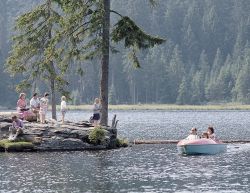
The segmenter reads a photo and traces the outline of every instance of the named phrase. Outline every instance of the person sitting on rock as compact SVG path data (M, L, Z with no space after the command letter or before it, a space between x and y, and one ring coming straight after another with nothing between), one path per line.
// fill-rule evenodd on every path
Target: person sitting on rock
M39 120L39 115L40 105L40 101L38 97L38 94L36 93L34 93L32 99L30 101L30 107L32 112L36 115L37 119L38 122Z
M17 118L17 116L13 116L12 119L12 125L9 129L10 133L9 140L14 140L16 139L18 135L23 133L24 126L23 121Z
M189 135L186 139L189 140L199 139L199 136L197 134L197 129L196 128L192 128Z

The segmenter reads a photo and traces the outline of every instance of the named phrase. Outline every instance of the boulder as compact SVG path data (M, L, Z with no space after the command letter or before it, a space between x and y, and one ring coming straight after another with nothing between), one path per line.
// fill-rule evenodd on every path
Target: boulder
M40 143L40 144L36 146L37 151L38 150L45 151L51 150L49 151L64 150L82 150L89 149L91 145L79 139L73 138L66 138L55 136L54 137L48 138L43 138Z
M0 122L0 139L5 138L6 138L7 135L8 137L9 129L9 128L12 124L8 122Z
M32 148L29 146L16 146L10 144L11 151L15 151L15 147L17 147L18 151L24 150L23 151L31 149L37 151L56 151L65 150L69 151L76 150L94 150L101 149L116 148L114 144L117 134L117 130L109 127L105 128L105 140L100 143L96 144L92 144L89 139L89 134L94 128L91 124L85 121L79 122L77 123L69 121L62 125L54 121L49 121L45 124L40 124L40 123L24 121L24 125L23 134L19 135L17 139L18 142L28 142L32 144ZM9 128L11 125L11 118L12 114L7 115L0 116L0 140L8 138ZM9 151L6 148L5 151Z

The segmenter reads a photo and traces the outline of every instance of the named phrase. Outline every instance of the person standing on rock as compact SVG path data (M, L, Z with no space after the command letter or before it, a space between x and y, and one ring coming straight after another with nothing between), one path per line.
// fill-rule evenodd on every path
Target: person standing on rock
M40 101L37 95L39 94L35 93L34 92L32 99L30 101L30 107L32 112L36 115L37 119L37 121L39 121L39 117L40 105Z
M45 119L48 108L49 99L48 98L49 94L47 92L46 94L45 92L44 97L43 96L40 100L40 108L39 112L40 116L40 123L44 124L45 123Z
M100 113L101 107L100 100L99 98L95 98L94 104L93 107L93 122L94 126L95 126L99 125L100 121Z
M9 140L15 140L19 134L22 134L23 132L24 125L22 120L18 119L17 116L13 116L12 119L12 125L9 129L10 133Z
M67 109L66 98L67 97L63 96L61 98L61 106L62 120L62 124L64 124L65 116Z

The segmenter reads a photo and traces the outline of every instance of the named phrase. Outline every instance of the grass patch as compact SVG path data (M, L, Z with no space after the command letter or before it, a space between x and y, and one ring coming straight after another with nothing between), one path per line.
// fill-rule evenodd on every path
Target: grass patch
M112 110L250 110L250 105L246 105L237 103L224 103L220 104L216 104L200 105L186 105L166 104L144 104L126 105L122 104L118 105L109 105L109 109ZM70 105L67 107L71 110L92 110L92 105ZM59 105L58 108L59 110Z
M34 146L31 142L21 141L15 141L13 142L6 139L2 140L0 140L0 148L4 149L8 151L21 151L29 149L33 149L34 147Z
M116 141L116 146L119 147L128 147L128 140L126 139L121 139L117 138Z

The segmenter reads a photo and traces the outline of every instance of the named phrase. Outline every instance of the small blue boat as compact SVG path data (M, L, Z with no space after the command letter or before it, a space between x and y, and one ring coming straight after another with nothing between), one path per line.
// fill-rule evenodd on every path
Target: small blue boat
M203 139L185 140L185 139L180 141L177 145L178 152L181 154L190 155L194 155L205 154L209 155L221 153L226 152L227 148L227 144L225 144L221 142L212 140L213 139L209 139L201 138Z

